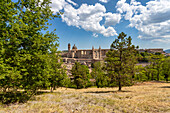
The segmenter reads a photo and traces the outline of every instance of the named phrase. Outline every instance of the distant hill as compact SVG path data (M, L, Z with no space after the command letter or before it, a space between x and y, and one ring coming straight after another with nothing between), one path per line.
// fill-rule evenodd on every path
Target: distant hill
M170 53L170 49L168 49L164 51L167 53Z

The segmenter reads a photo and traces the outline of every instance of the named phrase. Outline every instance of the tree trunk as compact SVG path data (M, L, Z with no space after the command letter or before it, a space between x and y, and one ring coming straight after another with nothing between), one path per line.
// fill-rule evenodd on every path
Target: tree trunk
M53 90L56 90L56 86L54 84L53 86Z
M118 78L119 86L119 90L120 92L122 87L121 80L121 75L119 75L119 80Z
M153 75L154 76L152 72L152 77L151 80L154 80L154 78Z
M168 81L168 74L165 74L165 77L167 83Z
M121 63L122 65L122 51L120 51L120 63L121 61L120 65L120 69L119 72L120 70L119 75L119 90L120 92L122 87L121 82L121 74L120 73L122 70Z
M121 85L121 81L119 81L119 91L121 91L122 86Z
M148 80L150 80L150 73L147 73Z
M53 87L51 85L51 92L53 92Z
M157 77L157 81L159 81L159 71L158 69Z
M3 88L3 93L6 93L6 89L8 88Z

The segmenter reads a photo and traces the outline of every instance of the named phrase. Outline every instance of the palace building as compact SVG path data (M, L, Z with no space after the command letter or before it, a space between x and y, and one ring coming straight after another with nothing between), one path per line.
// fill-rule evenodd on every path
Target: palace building
M74 44L71 49L71 45L69 42L68 46L68 50L62 51L61 56L63 60L63 62L68 64L69 63L74 64L76 62L80 62L82 64L86 65L90 67L92 63L99 61L104 61L105 56L106 58L106 53L111 49L101 49L100 45L98 49L95 49L92 45L92 49L78 49L75 44ZM143 52L154 53L158 52L163 54L164 53L163 49L159 49L153 48L155 49L138 49L139 52Z
M91 65L91 63L93 63L97 61L103 61L106 56L106 53L111 49L101 49L100 45L98 49L94 49L94 47L91 48L93 49L78 49L74 43L74 45L71 50L71 45L69 42L68 46L68 50L67 51L63 51L61 55L63 59L63 61L69 63L69 62L72 63L78 62L88 64L86 65Z

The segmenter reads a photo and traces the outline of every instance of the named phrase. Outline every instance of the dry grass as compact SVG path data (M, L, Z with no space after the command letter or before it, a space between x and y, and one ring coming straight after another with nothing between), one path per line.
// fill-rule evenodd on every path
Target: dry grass
M129 87L123 87L123 91L118 93L117 88L98 88L78 89L80 90L72 89L59 88L53 93L47 93L40 95L37 96L33 99L23 104L13 104L8 106L2 105L0 105L0 113L8 112L19 113L61 113L70 113L74 112L79 113L111 113L116 112L114 113L120 112L131 113L135 112L136 113L157 113L161 112L166 113L170 113L170 83L161 83L147 82L142 84Z

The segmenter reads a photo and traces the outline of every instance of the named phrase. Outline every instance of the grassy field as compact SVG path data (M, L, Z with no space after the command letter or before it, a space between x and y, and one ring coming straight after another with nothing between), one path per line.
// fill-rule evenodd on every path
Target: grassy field
M128 87L123 87L123 91L118 93L117 89L119 88L100 88L76 89L71 89L59 88L52 93L44 93L40 95L38 95L33 98L26 103L22 104L16 103L18 104L4 105L0 105L0 113L8 112L13 113L68 113L73 113L71 112L78 113L117 113L121 112L134 113L132 112L139 113L160 113L158 112L165 113L170 113L170 83L145 82L145 83L140 84Z

